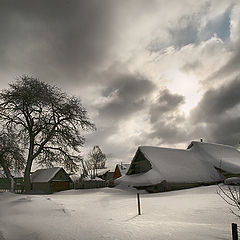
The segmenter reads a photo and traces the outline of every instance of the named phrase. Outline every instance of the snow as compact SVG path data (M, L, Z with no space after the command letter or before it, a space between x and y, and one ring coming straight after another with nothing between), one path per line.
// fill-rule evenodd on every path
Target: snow
M117 184L128 185L137 187L138 186L148 186L156 184L161 182L164 180L165 180L156 170L152 169L151 170L145 173L130 175L125 175L115 180L116 185Z
M103 175L111 170L107 169L96 169L97 175L99 176Z
M41 240L45 239L54 240L100 240L104 239L113 240L117 239L121 240L130 239L148 240L163 239L174 240L231 239L231 223L236 221L235 216L231 214L226 203L216 194L217 186L209 186L183 190L153 194L147 194L140 192L142 215L137 215L137 211L136 190L109 188L81 190L71 190L49 195L20 195L9 193L0 193L0 240Z
M125 175L128 170L130 166L130 164L120 163L122 164L117 164L117 165L122 176Z
M69 176L72 181L75 182L79 180L80 179L80 175L76 174L73 174Z
M57 173L61 168L59 167L52 167L54 168L44 169L40 169L35 171L31 176L31 182L47 182L51 180Z
M145 173L129 175L126 175L118 179L116 182L133 186L147 186L160 183L164 180L170 183L208 183L222 181L223 177L215 168L220 168L225 171L231 173L240 173L240 152L233 147L225 145L193 141L189 146L187 150L158 147L144 146L140 146L138 149L150 163L152 169Z
M217 144L193 141L190 146L191 146L190 151L192 148L192 150L197 152L202 155L203 159L207 161L216 167L228 172L236 174L240 173L240 152L235 148L234 147L221 144Z
M208 183L222 180L222 177L210 162L202 161L201 156L198 152L189 150L174 149L168 148L153 147L147 146L140 146L139 149L149 161L151 165L152 169L145 173L140 174L126 175L120 178L117 182L125 184L129 184L133 186L146 186L156 184L161 182L164 180L171 183L201 183L203 182Z
M200 160L200 156L194 152L187 150L176 149L153 147L139 147L145 156L150 162L152 164L152 168L157 170L164 180L176 183L209 182L217 181L221 180L221 177L212 165L206 162Z

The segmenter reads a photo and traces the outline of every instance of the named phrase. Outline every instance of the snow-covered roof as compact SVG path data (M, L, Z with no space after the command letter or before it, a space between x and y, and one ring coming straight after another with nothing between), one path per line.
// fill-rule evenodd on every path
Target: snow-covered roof
M73 174L69 176L73 182L74 182L80 179L80 175L78 174Z
M103 182L106 181L98 177L93 178L93 179L89 176L87 176L81 179L84 181L99 181Z
M230 177L232 178L228 178L224 180L224 184L229 185L240 185L240 178L238 177Z
M159 173L159 172L153 169L151 169L151 170L145 173L136 174L130 175L125 175L115 180L116 183L120 183L125 185L140 186L144 186L153 185L159 183L161 183L164 179Z
M109 169L96 169L97 175L98 176L104 175L106 173L110 171Z
M128 170L130 166L130 164L122 163L121 164L117 164L117 168L118 167L121 174L122 175L124 175Z
M198 142L194 141L189 145L189 149L197 152L202 156L203 160L207 161L213 165L217 168L221 169L224 171L235 174L239 174L240 172L240 152L235 148L231 146L220 144L202 142Z
M32 172L31 178L31 182L48 182L63 168L57 167L52 167L54 168L42 169L36 170L33 174Z
M208 183L222 180L222 176L215 168L220 168L226 172L235 173L240 173L240 152L233 147L219 144L196 142L192 142L187 150L157 147L147 146L140 146L138 149L151 164L151 168L148 172L139 174L126 175L118 179L117 181L137 186L144 186L156 184L165 181L173 183Z

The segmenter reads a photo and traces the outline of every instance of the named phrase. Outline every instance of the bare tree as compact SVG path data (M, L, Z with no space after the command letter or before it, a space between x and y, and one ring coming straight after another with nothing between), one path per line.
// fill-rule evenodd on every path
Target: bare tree
M10 180L11 184L11 191L15 190L14 189L14 181L13 177L12 172L19 172L23 170L24 166L25 160L23 156L23 152L20 148L18 143L16 134L12 130L5 128L0 131L0 165L2 168L7 178Z
M105 167L106 159L107 161L106 156L102 151L99 146L94 146L92 150L90 151L88 155L89 157L88 162L87 160L86 164L88 168L92 173L92 178L95 178L97 175L97 169L104 169Z
M59 88L52 86L33 77L23 75L17 79L15 83L10 84L8 89L0 91L0 103L1 119L8 126L15 129L19 134L27 150L26 165L24 175L24 185L27 192L31 190L30 173L33 161L35 161L39 164L45 166L50 167L57 163L63 164L67 169L76 170L78 167L76 163L79 159L80 148L84 143L83 131L95 130L94 124L90 122L87 116L87 112L81 103L80 99L76 97L68 95Z
M240 178L236 177L231 178L227 179L225 181L226 184L218 184L218 187L217 194L231 207L230 210L233 214L239 218L240 218Z

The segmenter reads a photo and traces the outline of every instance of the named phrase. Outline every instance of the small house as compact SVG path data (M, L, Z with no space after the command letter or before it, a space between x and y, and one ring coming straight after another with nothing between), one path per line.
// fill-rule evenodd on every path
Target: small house
M114 173L108 169L97 169L97 177L98 177L106 181L107 181L113 178L113 175Z
M200 142L193 141L186 150L182 149L175 149L158 147L144 146L140 146L137 151L125 176L118 179L117 182L131 186L140 189L144 189L150 192L157 192L166 191L216 183L222 181L225 177L225 175L236 175L240 174L240 152L233 147L219 144Z
M32 172L31 179L32 189L34 192L43 193L51 193L70 189L70 185L72 181L68 174L67 174L63 168L57 167L53 167L55 168L42 169L36 170L33 174Z
M113 173L113 178L116 179L124 175L125 175L129 168L130 164L122 163L121 164L117 164L115 168L114 175Z

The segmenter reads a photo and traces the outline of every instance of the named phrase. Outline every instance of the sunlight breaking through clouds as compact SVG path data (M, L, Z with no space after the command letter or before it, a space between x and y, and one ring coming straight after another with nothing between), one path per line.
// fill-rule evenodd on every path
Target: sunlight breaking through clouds
M92 120L97 124L98 132L87 136L86 147L99 144L104 151L111 156L109 161L113 163L120 159L125 160L132 156L138 145L149 145L182 146L194 139L203 138L210 141L229 143L234 145L240 133L240 128L235 122L237 117L226 118L227 115L236 116L237 109L227 109L222 116L213 123L206 120L213 117L213 111L209 112L204 106L209 98L220 109L229 99L218 102L220 90L230 91L229 98L231 98L233 82L239 82L240 42L240 3L236 0L207 0L199 1L185 0L181 1L175 0L170 1L160 0L99 1L93 0L86 1L44 0L34 3L28 0L2 2L0 13L1 38L0 43L0 65L1 87L4 88L18 76L24 73L37 77L41 80L62 88L68 92L79 96L86 107ZM199 121L193 121L193 117L196 112L200 113ZM171 99L177 99L176 108L172 107ZM161 95L165 102L161 103L157 102ZM221 134L222 125L226 127Z

